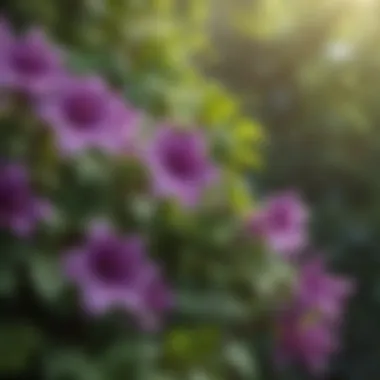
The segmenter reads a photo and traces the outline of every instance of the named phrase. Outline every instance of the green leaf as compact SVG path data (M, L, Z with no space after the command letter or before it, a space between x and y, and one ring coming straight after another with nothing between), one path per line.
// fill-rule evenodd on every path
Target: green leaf
M106 380L97 364L92 362L80 352L76 351L63 351L54 353L52 356L48 358L45 368L46 380L59 380L63 379L72 380Z
M284 262L274 253L267 253L261 260L257 260L254 270L246 274L251 284L261 299L265 299L271 302L282 298L287 297L291 294L296 276L296 271L294 267Z
M212 374L207 372L208 371L194 369L188 374L187 379L188 380L217 380Z
M21 324L2 324L0 327L0 373L4 374L7 373L17 373L25 370L32 356L40 344L42 339L42 337L39 332L33 326Z
M258 366L254 355L244 343L240 342L229 342L225 347L224 355L228 364L229 364L234 371L238 373L241 379L252 380L258 379Z
M129 198L127 202L131 202L131 205L133 213L136 218L140 223L145 224L149 222L152 218L157 208L156 201L148 198L140 197L136 197L132 199L132 202Z
M9 265L5 266L2 266L0 270L0 295L3 296L10 296L16 288L17 282L16 276L14 271L12 267Z
M215 358L220 356L222 345L222 334L221 330L212 326L204 326L202 327L187 329L186 328L173 330L168 336L165 343L164 356L169 365L181 370L190 368L196 365L207 365L213 362Z
M31 278L32 276L33 285L40 296L49 301L55 301L60 295L65 285L64 279L60 271L59 263L57 257L50 257L41 253L36 253L31 259L29 265Z
M79 52L72 52L71 53L68 60L68 66L77 72L81 73L83 72L87 72L90 70L95 70L99 68L100 64L100 59L98 55Z
M110 378L117 380L123 380L132 373L134 374L133 378L144 380L150 378L150 374L156 369L154 365L158 356L159 351L156 342L151 339L147 339L140 337L137 339L132 339L127 341L123 341L113 345L110 349L108 349L102 360L102 364Z
M182 292L177 298L178 312L185 315L190 316L196 319L202 319L225 323L231 322L235 322L243 320L248 316L248 311L244 306L244 305L231 296L220 294L199 294Z

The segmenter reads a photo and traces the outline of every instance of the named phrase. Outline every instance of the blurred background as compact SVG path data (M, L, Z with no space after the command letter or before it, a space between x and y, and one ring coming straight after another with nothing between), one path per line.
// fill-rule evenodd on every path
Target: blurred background
M173 118L183 123L194 122L219 129L224 160L231 173L244 172L249 184L249 191L258 195L291 187L298 189L313 208L313 238L316 246L327 247L325 255L334 268L358 280L358 292L350 307L342 351L333 359L331 380L377 380L380 376L380 179L378 172L380 160L380 0L94 0L2 0L0 10L21 28L35 24L43 25L56 40L71 50L71 65L80 70L96 70L125 92L134 103L159 116ZM283 374L280 378L264 371L263 380L311 379L308 375L296 373ZM232 194L234 203L245 212L245 194Z

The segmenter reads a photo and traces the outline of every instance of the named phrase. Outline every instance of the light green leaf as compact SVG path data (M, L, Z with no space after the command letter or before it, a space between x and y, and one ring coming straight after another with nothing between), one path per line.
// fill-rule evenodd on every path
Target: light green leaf
M54 301L61 293L64 287L65 283L60 270L58 259L55 257L50 257L46 255L36 253L31 259L30 262L30 272L34 286L39 295L49 301Z
M251 353L247 346L240 342L230 342L225 346L225 350L224 354L227 362L242 378L242 379L253 380L258 378L258 371L256 359L252 352Z

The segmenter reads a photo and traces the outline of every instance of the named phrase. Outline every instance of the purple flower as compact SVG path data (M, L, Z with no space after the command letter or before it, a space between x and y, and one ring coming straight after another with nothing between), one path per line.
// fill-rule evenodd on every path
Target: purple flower
M39 95L52 89L57 78L63 72L60 53L56 47L49 43L44 33L37 29L30 30L27 34L19 37L15 37L5 22L0 25L0 85L9 88L21 91L33 95Z
M326 270L321 259L313 259L301 267L297 289L294 294L294 298L289 308L280 313L278 321L277 359L282 363L291 362L298 362L314 373L319 373L325 371L330 356L339 349L339 343L338 334L348 297L353 291L353 283L347 279L329 274Z
M19 236L27 236L32 233L38 222L46 217L47 204L34 196L26 169L22 166L17 164L8 164L0 166L0 227L9 229Z
M321 374L326 371L330 356L339 349L339 341L335 330L340 326L328 325L318 314L314 314L312 310L295 309L283 314L278 320L278 332L275 353L275 357L277 364L281 367L293 363L302 365L313 374Z
M314 258L303 265L299 277L297 295L298 303L305 307L312 307L319 313L323 314L325 318L335 320L339 319L344 308L345 303L349 296L353 293L354 287L353 281L342 277L335 276L327 272L323 260L319 258Z
M147 329L157 327L163 314L170 305L169 301L171 297L169 289L165 286L157 269L147 257L144 246L140 238L136 236L120 237L105 225L97 224L91 227L85 243L81 246L69 251L64 257L63 262L64 273L70 280L76 284L80 291L84 309L91 314L98 315L106 313L109 309L118 308L127 310L131 315L135 316L141 327Z
M57 145L63 154L74 154L90 148L97 148L113 152L121 150L127 146L135 131L138 117L138 113L130 107L127 107L119 97L108 89L107 85L99 77L80 77L76 78L67 78L61 82L59 87L54 95L42 100L39 109L40 116L55 132Z
M3 53L8 47L9 47L13 40L14 39L13 32L10 25L9 24L4 18L0 17L0 48Z
M210 159L205 138L199 131L180 130L169 126L164 126L159 128L149 146L146 157L152 180L155 193L159 196L176 198L183 204L187 206L192 206L197 203L206 187L216 179L217 171Z
M252 218L249 223L250 231L260 236L266 240L270 248L277 252L289 257L297 253L306 246L308 237L307 230L308 212L305 206L294 192L287 192L282 194L269 198L262 209L257 212Z
M145 309L148 311L141 317L143 317L140 321L141 326L146 330L155 330L159 327L159 323L168 310L171 310L174 306L174 298L173 294L169 290L169 286L164 280L157 269L151 280L147 283L147 287L144 289Z

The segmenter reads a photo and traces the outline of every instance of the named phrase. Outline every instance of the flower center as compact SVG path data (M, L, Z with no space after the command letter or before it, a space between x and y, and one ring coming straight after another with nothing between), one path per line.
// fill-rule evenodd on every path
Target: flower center
M105 283L114 285L124 283L131 278L135 269L132 260L129 260L127 251L126 253L117 242L109 242L109 243L99 247L93 253L91 261L91 265L94 273L98 278L100 280Z
M12 64L14 68L18 73L29 76L38 76L45 73L49 68L49 63L43 53L33 46L26 44L20 44L14 48L11 57Z
M279 205L275 207L275 208L270 214L269 218L269 222L272 228L278 229L280 230L284 229L288 227L290 222L288 209L284 206Z
M98 94L92 92L86 91L78 91L67 98L64 105L67 117L78 129L90 129L97 123L102 120L105 112L105 108L104 99Z
M299 322L299 328L303 331L314 326L321 321L321 314L318 310L312 309L303 314L300 319Z
M187 143L187 141L182 141L179 138L178 141L175 141L167 146L163 154L163 161L165 166L171 174L181 179L192 179L196 177L199 173L201 166L201 160L196 151L195 147Z

